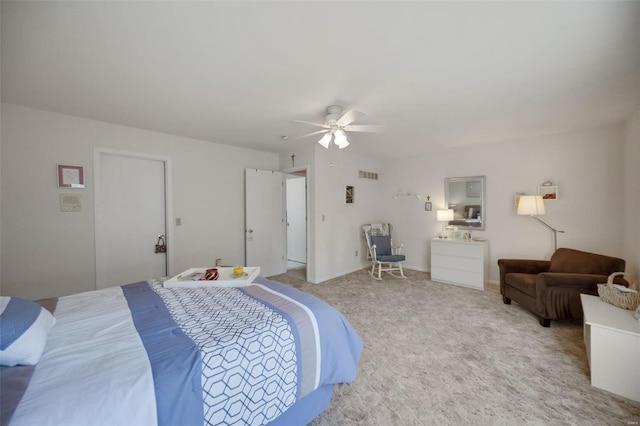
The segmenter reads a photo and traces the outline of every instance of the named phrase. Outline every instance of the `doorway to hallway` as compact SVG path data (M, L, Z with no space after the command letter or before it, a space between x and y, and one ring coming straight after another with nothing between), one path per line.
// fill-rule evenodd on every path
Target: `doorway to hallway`
M287 175L286 184L286 206L287 228L287 274L303 280L307 280L307 186L306 169L291 172Z

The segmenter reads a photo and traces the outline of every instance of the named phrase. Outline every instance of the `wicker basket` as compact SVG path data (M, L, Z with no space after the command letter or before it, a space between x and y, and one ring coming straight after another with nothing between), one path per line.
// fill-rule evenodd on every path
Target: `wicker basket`
M606 302L623 309L634 310L640 306L640 293L634 292L636 293L620 291L613 286L613 281L616 276L622 275L625 280L629 283L629 288L632 289L637 290L637 281L632 277L622 272L616 272L609 276L606 284L598 284L597 287L598 293L601 299Z

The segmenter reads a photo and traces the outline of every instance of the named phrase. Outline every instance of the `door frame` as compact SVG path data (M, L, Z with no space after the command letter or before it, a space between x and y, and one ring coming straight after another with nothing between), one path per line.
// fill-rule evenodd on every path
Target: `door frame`
M94 227L95 249L95 289L100 288L101 280L99 273L102 260L102 241L100 241L100 233L98 232L102 223L102 211L100 191L101 185L101 170L100 159L103 154L129 158L157 161L163 162L165 171L164 176L165 200L165 243L167 247L166 254L166 267L168 276L172 276L174 257L173 233L172 220L173 216L172 185L172 163L170 157L152 154L102 148L96 147L94 150Z
M306 232L306 281L310 282L311 259L310 254L310 223L309 225L310 209L309 182L310 182L309 175L309 168L308 164L303 166L293 167L282 170L283 173L288 174L296 174L294 173L305 170L305 188L306 218L305 222ZM286 215L286 198L284 207ZM286 190L285 192L285 198L286 196Z

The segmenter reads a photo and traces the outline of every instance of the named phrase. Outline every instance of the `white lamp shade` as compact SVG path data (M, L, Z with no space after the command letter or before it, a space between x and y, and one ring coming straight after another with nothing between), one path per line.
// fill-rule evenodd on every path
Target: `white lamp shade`
M345 148L350 145L349 141L345 138L339 145L336 141L336 145L337 144L339 149L341 149Z
M331 141L332 135L331 133L327 133L317 142L325 148L328 149Z
M543 215L546 213L544 203L542 196L536 195L522 195L519 199L517 213L519 215Z
M454 219L454 211L451 209L446 209L444 210L437 210L436 214L437 216L437 221L441 222L445 222L450 221Z
M335 141L336 145L340 145L345 139L346 141L346 135L344 131L340 129L339 129L334 132L335 140L334 138L334 143Z

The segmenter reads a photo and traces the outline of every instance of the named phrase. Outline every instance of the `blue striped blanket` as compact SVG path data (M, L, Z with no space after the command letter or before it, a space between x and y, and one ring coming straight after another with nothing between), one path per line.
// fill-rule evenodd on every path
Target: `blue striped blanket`
M170 425L235 424L262 425L272 422L306 396L325 385L353 382L363 343L345 318L325 302L287 286L258 277L251 286L240 288L165 288L159 282L145 282L60 298L55 310L56 324L51 330L45 351L36 368L14 367L2 369L2 382L12 383L23 372L31 378L26 389L2 385L1 391L21 394L8 399L16 402L9 415L12 424L147 424ZM75 401L72 411L67 401ZM3 422L8 418L3 407Z

